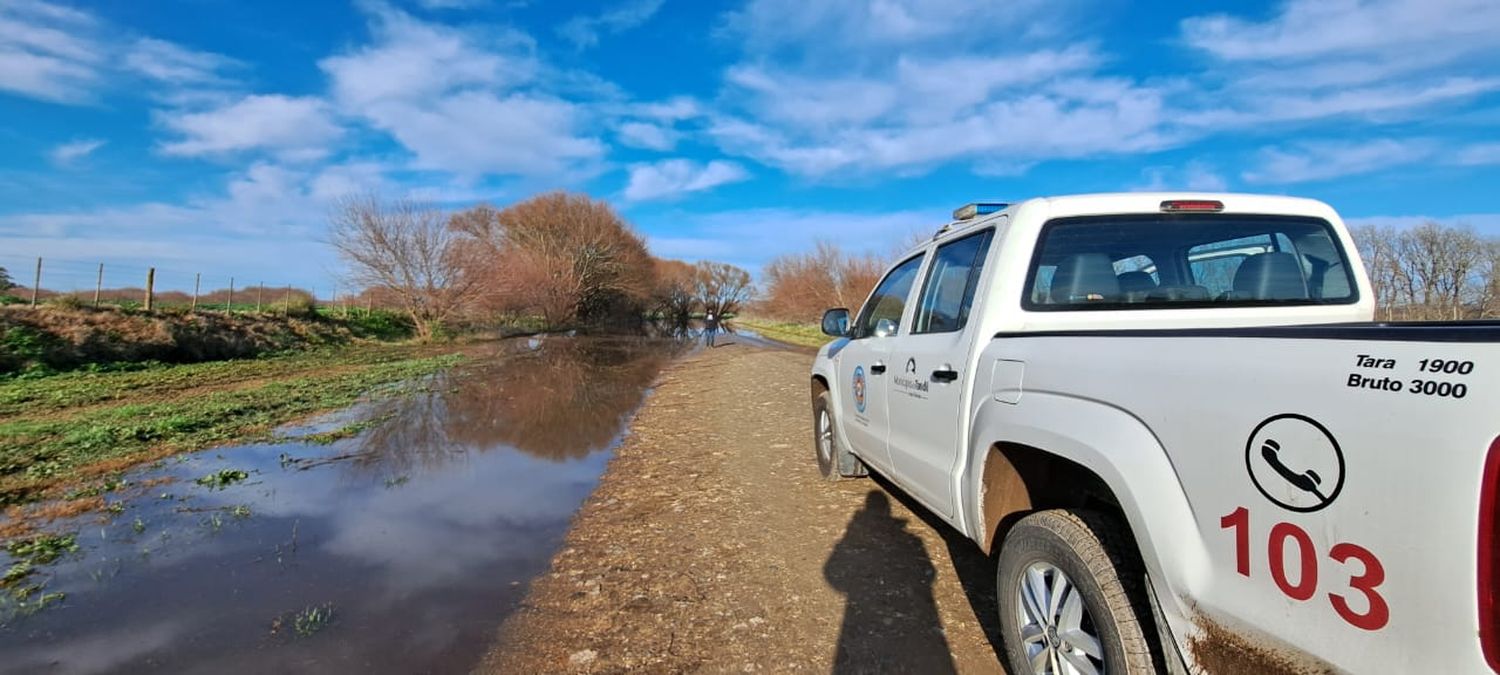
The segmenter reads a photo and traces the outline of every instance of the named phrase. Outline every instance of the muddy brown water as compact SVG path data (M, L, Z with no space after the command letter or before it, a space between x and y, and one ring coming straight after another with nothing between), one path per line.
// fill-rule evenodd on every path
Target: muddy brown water
M66 593L66 599L31 616L11 617L0 630L0 673L153 671L239 673L340 671L453 672L468 670L489 646L496 626L519 604L532 577L546 570L574 512L589 494L659 371L685 348L681 341L550 337L504 341L460 370L400 386L400 392L282 432L283 442L229 447L188 456L127 476L134 486L162 477L175 481L123 499L124 512L107 519L92 514L61 526L77 532L80 551L40 570L47 591ZM380 421L357 436L322 445L297 438L363 421ZM246 480L216 490L195 480L222 470L245 470ZM331 609L332 621L307 620L308 608Z

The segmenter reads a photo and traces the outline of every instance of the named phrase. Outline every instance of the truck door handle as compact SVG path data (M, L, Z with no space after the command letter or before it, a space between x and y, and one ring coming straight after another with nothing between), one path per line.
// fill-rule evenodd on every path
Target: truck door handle
M957 380L959 375L957 371L950 368L934 370L931 375L932 380L942 382L952 382Z
M872 374L883 374L887 368L885 364L877 362L871 365L870 370Z

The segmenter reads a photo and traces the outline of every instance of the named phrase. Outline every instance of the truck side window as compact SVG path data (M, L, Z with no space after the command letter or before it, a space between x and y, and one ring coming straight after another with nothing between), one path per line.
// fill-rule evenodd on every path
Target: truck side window
M924 284L920 302L917 309L913 334L953 332L964 329L993 234L993 230L987 230L942 245L938 247Z
M880 283L864 307L855 325L853 338L857 339L874 335L876 326L883 318L899 326L906 302L923 259L923 255L917 255L894 268Z

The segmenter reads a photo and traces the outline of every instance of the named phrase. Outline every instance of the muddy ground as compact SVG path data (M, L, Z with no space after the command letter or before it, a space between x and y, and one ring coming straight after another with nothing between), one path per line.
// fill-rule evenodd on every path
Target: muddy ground
M579 513L549 573L535 580L524 606L507 621L479 669L483 672L966 672L999 672L994 635L993 565L971 543L912 508L899 493L870 478L827 483L818 476L812 450L808 379L811 354L734 344L703 352L671 366L638 416L601 483Z

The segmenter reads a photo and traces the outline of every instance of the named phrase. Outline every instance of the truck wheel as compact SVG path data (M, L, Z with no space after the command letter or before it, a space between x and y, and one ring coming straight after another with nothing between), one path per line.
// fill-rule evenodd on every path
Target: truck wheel
M856 457L840 448L836 438L837 429L829 393L823 390L815 397L813 405L814 447L820 473L825 479L832 481L847 477L865 476L867 472L862 462Z
M997 576L1000 621L1006 661L1011 672L1044 675L1119 673L1159 673L1160 656L1150 637L1154 635L1139 557L1124 535L1125 529L1117 519L1095 511L1060 509L1037 512L1018 521L1006 536L999 557Z

